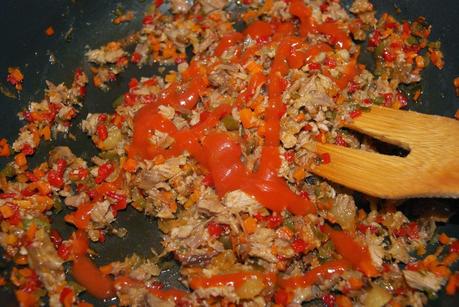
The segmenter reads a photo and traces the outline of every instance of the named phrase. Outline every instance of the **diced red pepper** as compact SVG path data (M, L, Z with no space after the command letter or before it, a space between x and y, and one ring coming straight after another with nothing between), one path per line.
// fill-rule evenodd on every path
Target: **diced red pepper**
M99 124L96 128L97 135L101 141L104 141L108 136L108 132L107 127L103 124Z
M291 244L291 245L293 249L296 253L300 253L304 252L307 247L307 243L303 240L298 238L299 239L295 239Z
M408 224L400 227L399 229L394 231L394 235L398 237L407 237L410 239L418 239L419 237L419 228L417 224L418 223L412 222Z
M60 234L56 229L52 229L50 233L50 239L55 247L57 250L61 244L63 240L61 235Z
M336 297L334 295L330 294L325 294L322 298L323 303L328 307L334 307L336 302Z
M351 114L349 114L352 119L356 118L362 114L362 111L357 109L358 110L354 110L349 113Z
M98 116L98 121L102 121L102 122L107 120L108 117L106 116L108 115L103 113Z
M141 60L142 59L141 54L140 54L136 52L134 52L131 57L131 62L135 64L138 64Z
M212 236L216 237L220 237L225 230L225 227L221 224L213 222L210 222L207 226L208 233Z
M0 199L4 199L13 198L18 194L14 193L0 193Z
M128 106L133 106L136 102L136 96L135 94L127 93L124 96L124 104Z
M279 289L275 294L274 299L276 304L282 305L283 306L287 306L289 303L289 296L286 290L282 289Z
M134 88L138 86L139 82L136 78L131 78L131 79L128 84L129 89L130 89Z
M311 70L320 70L321 66L320 63L310 63L309 65L308 63L308 68Z
M459 253L459 240L455 240L450 246L450 248L449 248L451 253Z
M349 145L344 139L342 136L343 135L337 135L335 139L335 143L336 145L345 147L349 147Z
M403 107L407 106L408 102L408 98L400 92L397 92L396 97L399 102L401 107Z
M149 15L147 17L146 15L143 19L143 24L146 25L153 24L154 21L153 16Z
M34 182L38 181L38 178L31 172L27 172L25 173L29 181Z
M383 53L383 57L386 62L393 62L395 60L395 56L390 50L384 49Z
M394 22L386 22L385 26L387 30L388 29L396 29L398 26L398 24Z
M331 162L331 158L329 153L324 153L320 155L321 163L322 164L329 164Z
M30 146L31 145L26 143L23 147L22 146L21 152L25 154L26 156L33 155L34 151L34 149Z
M355 93L359 88L360 90L360 86L356 83L354 81L350 81L352 82L349 82L348 87L348 93L353 94L351 93Z
M164 2L164 0L155 0L155 5L156 7L160 7Z
M372 225L359 224L358 226L358 230L363 233L366 233L368 231L373 234L376 234L378 230L378 228L376 226Z
M283 220L282 216L276 213L274 213L267 219L268 225L268 227L272 229L278 228L283 222Z
M67 303L70 299L73 300L73 296L74 294L72 289L67 287L65 287L61 292L60 294L59 301L66 306L66 301Z
M57 188L61 188L64 183L64 181L63 176L56 171L54 170L49 170L47 178L48 178L48 182L53 186Z
M70 250L70 246L67 244L62 244L58 247L57 251L58 255L61 259L66 260L69 258L71 249Z
M368 42L368 46L371 47L375 47L379 45L381 37L381 33L379 31L375 31L370 37Z
M284 153L284 157L287 162L290 163L294 162L295 155L294 151L290 150L291 151L287 151Z
M66 160L62 159L59 159L56 164L57 165L56 169L57 173L61 175L62 177L64 174L65 170L67 166L67 164Z
M114 166L110 163L108 162L99 166L98 170L98 174L96 178L95 177L95 182L98 184L102 183L114 170Z
M320 7L320 10L322 13L327 12L329 5L329 3L328 2L324 2L320 5L319 9Z
M119 194L116 193L112 191L109 191L105 194L110 198L116 200L116 204L115 204L111 206L112 210L116 213L120 210L122 210L126 208L127 204L127 199L125 195Z
M385 93L387 94L383 94L384 102L384 106L389 107L392 105L393 96L392 93Z
M337 65L335 60L331 58L327 57L324 60L324 65L325 65L330 68L335 68Z

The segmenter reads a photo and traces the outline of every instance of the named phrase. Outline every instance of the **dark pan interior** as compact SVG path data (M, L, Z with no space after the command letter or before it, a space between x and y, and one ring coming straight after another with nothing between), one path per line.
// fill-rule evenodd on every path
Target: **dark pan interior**
M19 66L25 75L24 88L19 99L12 99L0 94L0 137L7 137L11 142L15 137L21 124L16 115L31 100L39 101L42 97L46 79L57 83L70 81L74 70L78 67L88 68L83 55L88 47L94 48L111 40L121 38L139 28L143 9L148 5L148 1L134 0L113 1L109 0L21 0L1 0L0 24L2 39L0 55L0 82L4 85L8 66ZM400 19L413 19L419 16L426 16L428 22L433 25L432 38L441 40L446 63L442 72L431 66L425 71L422 83L424 93L420 102L411 106L412 109L427 113L452 116L459 107L459 100L456 96L452 84L454 77L459 76L459 28L456 23L459 12L459 1L455 0L434 1L430 0L374 0L377 11L394 13ZM160 236L155 222L132 210L128 210L119 216L117 224L129 229L128 235L123 239L108 238L104 245L92 246L101 255L95 260L99 264L104 264L124 257L135 252L142 255L150 255L152 250L161 251ZM112 91L104 93L90 86L83 108L75 123L85 116L87 112L104 112L112 110L112 101L126 90L128 81L132 75L152 75L157 73L158 66L143 68L141 72L134 68L130 69L111 85ZM90 139L80 133L76 124L71 130L77 137L77 141L60 138L53 143L68 145L79 155L87 159L96 153ZM409 201L404 206L409 213L421 207L454 211L459 204L457 200L419 199ZM130 23L116 26L111 23L113 12L118 5L137 11L135 20ZM442 293L437 299L430 302L429 306L459 306L459 295L448 297ZM173 267L161 276L163 281L169 286L179 286L177 269ZM0 306L17 306L14 296L3 287L0 291ZM459 236L459 218L455 215L449 224L440 227L450 235ZM53 225L66 236L73 230L56 217ZM47 144L40 148L35 157L36 162L43 161L51 145ZM53 37L47 37L43 32L50 24L57 32ZM7 274L8 264L0 259L0 274ZM52 53L58 61L52 65L49 59ZM98 306L110 305L114 302L98 302ZM3 157L0 161L0 167L6 162ZM349 6L350 1L341 1ZM400 9L400 13L395 13L396 9ZM84 297L95 303L90 297Z

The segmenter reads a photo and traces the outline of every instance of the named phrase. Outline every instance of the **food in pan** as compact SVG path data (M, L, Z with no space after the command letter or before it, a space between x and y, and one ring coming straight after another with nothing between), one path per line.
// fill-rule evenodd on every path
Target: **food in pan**
M113 113L88 114L80 125L101 152L87 161L77 156L67 147L55 147L41 165L29 168L28 157L34 154L42 139L50 140L60 133L66 133L84 98L89 77L78 69L71 87L49 83L42 102L33 102L20 116L27 122L12 145L15 157L1 172L0 216L1 224L0 243L8 257L17 264L8 279L14 285L18 301L24 306L37 305L47 296L52 306L90 306L79 295L85 291L99 299L117 298L120 305L149 306L292 306L319 299L328 306L421 306L445 286L448 294L455 294L459 276L449 268L459 258L459 241L437 232L434 218L410 220L392 202L368 198L368 211L355 205L353 192L310 174L309 170L316 165L330 162L330 155L310 152L313 141L373 151L373 141L341 127L344 122L353 120L374 104L399 109L407 106L408 99L398 85L419 83L424 68L431 62L440 69L444 66L439 42L429 42L430 27L423 18L400 22L386 13L377 20L372 4L366 0L356 0L348 11L337 1L244 1L244 10L234 19L230 13L239 6L228 2L199 0L192 4L187 1L156 2L166 13L153 4L144 16L142 28L132 36L89 51L85 54L92 65L92 84L104 91L130 63L140 66L158 62L177 65L177 69L158 75L131 79L126 93L115 101ZM163 237L164 252L146 259L136 255L97 267L90 257L97 257L89 247L89 241L102 245L107 235L123 237L127 231L112 224L128 206L156 218ZM180 266L182 289L170 288L159 281L162 257L172 254ZM76 228L71 236L63 238L50 222L51 214L63 206L70 209L63 220ZM375 69L371 72L358 59L365 47L375 56ZM413 92L411 97L416 101L421 93Z

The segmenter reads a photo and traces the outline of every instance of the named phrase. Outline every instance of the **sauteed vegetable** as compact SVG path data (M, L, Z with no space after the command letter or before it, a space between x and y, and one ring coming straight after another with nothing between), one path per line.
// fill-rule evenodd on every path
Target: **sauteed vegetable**
M228 13L238 5L224 1L173 1L166 5L156 0L145 14L142 27L136 34L85 53L91 65L91 76L78 68L71 85L49 83L44 98L19 114L26 123L10 148L5 139L0 142L0 156L15 155L0 174L0 243L15 266L10 275L18 301L25 306L39 305L47 296L51 306L91 306L79 296L84 291L99 299L118 298L119 305L150 306L292 306L318 299L328 306L422 306L443 287L453 296L459 282L459 275L450 269L459 257L459 240L435 232L435 217L410 220L392 202L368 198L370 209L357 208L351 191L308 173L314 166L330 162L330 155L311 152L313 142L329 143L371 151L377 150L374 141L342 128L344 122L353 120L374 104L396 109L406 107L409 99L398 85L419 83L423 69L431 62L440 69L444 66L439 42L429 42L430 27L422 17L414 21L399 21L385 13L378 20L369 0L355 0L348 12L338 1L243 1L244 10L235 21ZM69 147L55 147L37 168L29 167L28 158L35 153L42 140L49 141L61 133L66 134L84 99L88 85L106 90L128 65L144 66L156 62L177 66L164 74L131 79L126 93L114 102L113 113L88 114L80 126L101 152L87 161L74 155ZM164 253L146 258L136 255L97 267L91 259L96 256L89 246L89 240L102 245L107 235L123 237L127 230L112 225L128 206L158 219ZM166 288L159 280L161 258L171 253L180 265L183 289ZM64 239L49 220L63 205L72 210L64 219L76 229L70 237ZM358 58L364 47L375 56L375 69L371 72ZM130 14L115 23L128 22L135 14ZM432 243L437 248L433 253L426 250ZM416 91L411 97L416 101L422 92Z

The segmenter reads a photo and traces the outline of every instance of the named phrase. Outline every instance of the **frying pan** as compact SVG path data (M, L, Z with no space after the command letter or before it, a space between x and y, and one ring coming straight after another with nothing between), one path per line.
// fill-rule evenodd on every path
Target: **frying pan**
M149 5L149 1L135 0L114 1L110 0L21 0L2 0L0 11L0 27L2 34L0 57L0 81L4 85L8 67L15 66L20 67L25 76L24 89L18 99L12 99L0 94L0 137L7 137L10 143L14 140L22 124L15 114L27 106L29 101L39 101L43 95L46 79L56 83L71 82L74 70L78 67L89 70L83 54L89 47L95 48L111 40L118 39L134 32L140 27L143 9ZM428 0L374 0L378 12L391 12L400 19L412 20L419 16L425 16L428 22L433 25L431 39L441 41L446 63L445 68L440 71L431 66L425 70L422 83L423 95L420 102L410 105L411 109L426 113L452 116L459 107L459 100L455 95L452 81L459 73L459 28L456 23L459 12L459 1L455 0L432 1ZM146 218L130 208L119 215L116 225L129 229L128 235L122 239L109 237L103 245L98 244L91 247L100 255L95 260L98 265L121 259L135 252L141 255L151 255L151 250L161 251L161 236L153 219ZM136 68L130 68L115 82L111 84L111 91L105 93L90 86L80 115L75 119L71 132L77 137L76 142L61 136L51 144L41 145L32 162L38 163L45 160L48 152L54 145L67 145L76 153L86 159L97 153L89 138L81 133L76 123L86 116L87 112L111 112L112 102L127 89L127 83L133 75L149 76L157 73L158 65L145 67L140 71ZM441 225L439 230L453 236L459 236L459 215L455 214L455 206L459 208L458 200L424 199L409 200L402 206L408 215L416 215L415 210L420 207L429 209L446 211L453 215L448 224ZM137 11L135 19L129 23L116 26L111 23L114 10L120 5L126 9ZM172 265L170 269L161 274L161 278L167 286L182 287L178 281L178 266L171 261ZM438 298L429 302L429 306L459 306L459 296L446 296L442 291ZM0 291L0 306L17 306L14 296L8 288L3 287ZM72 228L62 222L62 217L54 217L53 225L66 237L71 233ZM0 259L0 274L6 277L10 266L6 261ZM117 302L100 302L86 295L84 298L98 306L107 306ZM53 26L56 32L54 36L48 38L43 31L49 26ZM0 158L0 168L6 163L6 159ZM349 6L351 1L343 0L344 6ZM50 57L56 60L50 62Z

